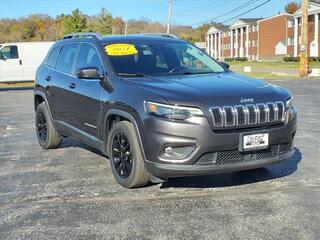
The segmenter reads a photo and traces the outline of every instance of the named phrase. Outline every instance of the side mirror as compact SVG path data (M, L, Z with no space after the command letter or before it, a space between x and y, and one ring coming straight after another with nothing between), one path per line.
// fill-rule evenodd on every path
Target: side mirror
M77 77L80 79L101 79L102 77L100 76L98 68L94 66L89 66L91 67L79 68L77 71Z
M230 67L230 65L228 63L224 62L219 62L220 65L227 69L231 68Z

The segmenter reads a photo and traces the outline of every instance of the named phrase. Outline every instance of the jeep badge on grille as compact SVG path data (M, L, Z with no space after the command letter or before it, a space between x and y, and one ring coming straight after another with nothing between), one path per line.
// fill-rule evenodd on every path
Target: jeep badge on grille
M254 102L254 98L243 98L243 96L240 100L241 103L253 103Z

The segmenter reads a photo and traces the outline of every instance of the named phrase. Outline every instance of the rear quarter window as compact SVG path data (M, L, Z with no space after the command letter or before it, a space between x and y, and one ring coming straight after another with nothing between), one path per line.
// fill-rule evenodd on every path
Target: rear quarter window
M55 68L55 66L57 59L60 49L60 47L58 47L54 48L51 52L51 53L47 59L46 64L48 66L52 68Z

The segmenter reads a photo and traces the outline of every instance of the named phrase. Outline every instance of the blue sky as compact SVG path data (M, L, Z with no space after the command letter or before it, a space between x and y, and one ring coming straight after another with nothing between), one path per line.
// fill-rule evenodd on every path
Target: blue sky
M121 16L126 20L134 18L137 19L146 18L155 21L159 21L165 23L167 20L167 14L168 0L0 0L0 18L14 18L26 16L35 13L49 14L51 16L55 16L62 13L66 14L70 13L73 9L78 8L86 14L90 15L97 14L102 7L104 7L111 12L113 16ZM238 12L233 12L230 14L225 15L223 14L249 1L247 0L173 0L173 24L183 24L196 26L200 23L213 18L218 22L222 22L231 18L265 1L266 0L257 0L251 5ZM292 0L272 0L269 3L241 17L266 17L271 16L283 11L284 5Z

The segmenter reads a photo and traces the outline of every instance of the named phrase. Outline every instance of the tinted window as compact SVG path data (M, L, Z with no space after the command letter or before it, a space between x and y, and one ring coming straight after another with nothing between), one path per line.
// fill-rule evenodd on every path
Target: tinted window
M47 60L46 65L47 65L52 68L54 68L56 63L57 58L59 53L60 47L55 47L57 48L54 48L49 57Z
M135 75L139 74L152 75L170 75L193 74L204 74L225 72L225 70L214 60L197 48L185 42L141 42L137 43L130 43L136 49L136 53L132 54L131 53L125 54L110 54L108 57L114 70L120 75Z
M60 52L56 65L56 69L65 73L71 74L73 71L74 64L77 52L78 46L78 44L70 44L63 46Z
M1 53L3 57L3 58L8 59L15 59L19 58L18 54L18 50L17 46L6 46L1 49Z
M100 61L99 56L96 50L92 45L88 44L82 44L79 56L78 64L77 69L86 67L90 67L94 66L98 68L100 73L102 74L103 73L103 69Z

